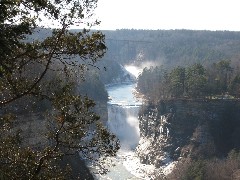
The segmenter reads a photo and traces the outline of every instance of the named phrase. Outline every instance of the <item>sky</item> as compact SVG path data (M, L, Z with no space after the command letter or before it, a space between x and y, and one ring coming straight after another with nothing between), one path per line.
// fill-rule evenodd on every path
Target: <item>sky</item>
M94 28L102 30L129 29L182 29L205 30L219 30L240 31L240 0L98 0L98 6L95 12L97 18L101 21L101 25Z

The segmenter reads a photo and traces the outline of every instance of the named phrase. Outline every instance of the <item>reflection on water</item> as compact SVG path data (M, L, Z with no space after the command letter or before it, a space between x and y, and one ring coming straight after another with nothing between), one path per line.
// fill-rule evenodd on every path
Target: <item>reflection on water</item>
M111 104L122 105L120 106L124 105L127 106L125 105L137 106L141 105L140 99L136 99L133 94L134 89L136 85L137 84L120 84L122 85L117 85L108 87L106 88L108 92L110 100L109 103Z

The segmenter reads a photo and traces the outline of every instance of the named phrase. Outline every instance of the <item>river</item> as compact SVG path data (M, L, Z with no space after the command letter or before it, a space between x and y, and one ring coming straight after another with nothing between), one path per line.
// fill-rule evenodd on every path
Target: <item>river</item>
M115 165L110 168L110 172L103 176L98 176L97 179L105 180L107 179L111 180L142 179L148 179L147 174L154 169L154 166L141 164L139 158L135 155L134 151L138 144L140 139L139 125L138 116L139 109L142 103L141 100L135 98L133 94L134 89L136 84L121 84L107 87L108 94L111 99L108 104L108 121L107 125L110 130L117 135L120 141L121 147L116 157L112 159Z

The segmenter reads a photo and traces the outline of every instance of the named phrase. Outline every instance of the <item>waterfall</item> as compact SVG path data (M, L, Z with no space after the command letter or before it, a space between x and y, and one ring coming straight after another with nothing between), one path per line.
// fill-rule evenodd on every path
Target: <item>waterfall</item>
M134 97L133 92L135 84L122 84L106 87L109 94L110 100L108 104L108 119L107 126L111 132L112 132L119 138L121 147L118 152L116 157L112 157L111 161L116 165L109 168L109 172L105 175L101 176L97 176L96 179L103 180L109 179L113 180L132 179L142 179L137 177L139 168L140 161L138 157L136 157L134 152L139 142L140 138L139 128L138 113L141 103Z
M109 129L115 134L116 134L120 141L121 147L121 149L128 150L134 150L136 146L137 146L140 139L139 127L138 116L139 106L131 106L117 105L109 104L108 111L108 120L109 118L108 125Z
M116 157L111 157L111 161L116 165L109 168L109 172L105 175L101 176L97 176L96 179L103 180L109 179L113 180L132 179L136 180L140 179L149 180L149 174L153 173L155 168L153 165L149 165L141 164L140 159L135 152L135 150L140 140L140 135L138 115L139 110L142 104L139 100L134 97L133 92L136 84L118 84L120 85L107 86L107 90L109 95L110 100L108 103L108 120L107 125L110 131L114 133L119 138L121 147L118 152Z
M115 167L110 168L110 172L105 176L98 179L103 180L107 179L116 180L129 179L140 180L150 180L149 175L153 173L155 169L154 165L141 164L140 158L135 154L135 150L139 143L140 139L140 135L138 115L139 110L141 106L140 104L135 102L131 105L122 102L117 104L113 104L109 103L108 106L108 128L119 138L121 147L118 153L116 159L112 161L115 163Z
M116 134L120 141L121 147L121 149L128 150L134 150L136 146L137 146L140 139L138 113L141 103L134 97L133 92L135 85L136 84L121 84L123 85L114 86L110 87L107 89L111 100L108 104L108 128L115 134Z

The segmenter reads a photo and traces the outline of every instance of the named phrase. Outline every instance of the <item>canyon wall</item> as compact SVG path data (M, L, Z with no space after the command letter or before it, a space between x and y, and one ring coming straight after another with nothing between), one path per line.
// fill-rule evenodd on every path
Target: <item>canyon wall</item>
M47 132L48 134L47 124L50 124L49 123L44 115L44 112L39 111L41 112L23 113L18 115L16 120L14 122L14 126L16 130L20 130L20 134L22 139L22 146L27 147L29 147L36 150L41 150L48 146L49 142L47 138L46 137ZM75 180L79 177L81 178L79 179L94 179L90 171L89 170L86 166L84 160L83 160L79 157L78 153L75 153L75 154L63 157L63 158L60 163L61 167L66 167L68 163L69 164L72 170L72 174ZM94 107L93 111L100 116L100 118L103 123L107 123L108 115L107 102L96 102L96 106Z
M232 149L240 147L240 101L223 99L211 100L202 99L196 100L189 100L183 99L181 100L172 100L162 101L155 105L148 104L141 110L139 118L141 140L137 149L137 153L143 163L148 164L154 164L157 168L171 161L177 160L184 157L205 156L203 157L224 156Z

